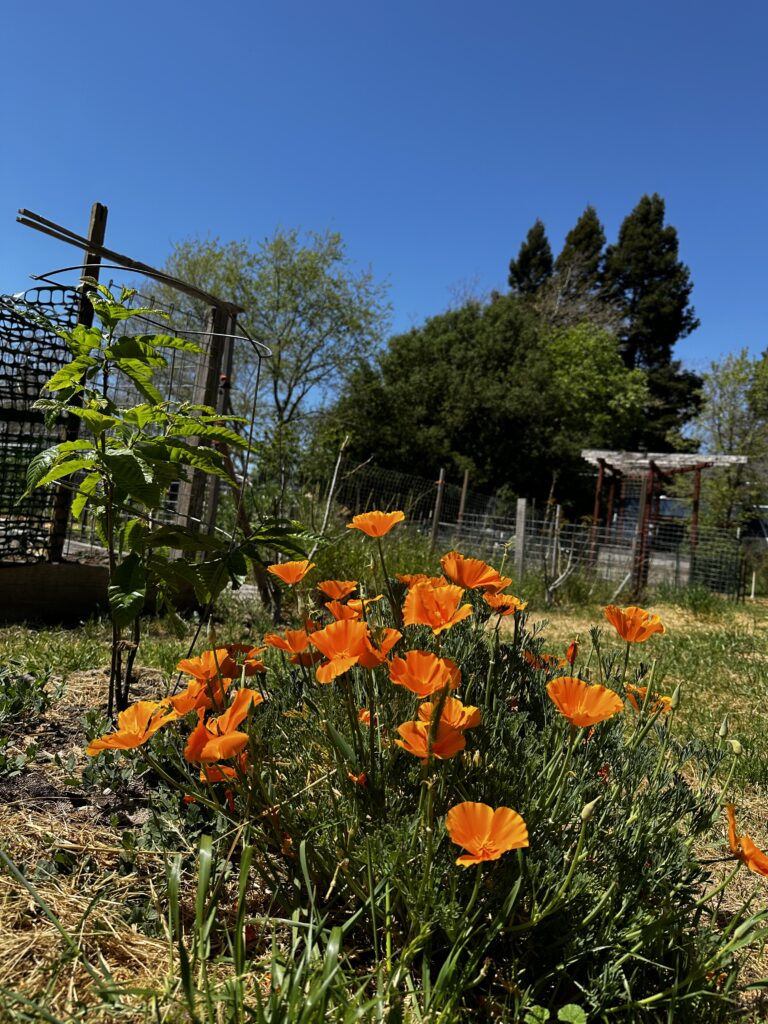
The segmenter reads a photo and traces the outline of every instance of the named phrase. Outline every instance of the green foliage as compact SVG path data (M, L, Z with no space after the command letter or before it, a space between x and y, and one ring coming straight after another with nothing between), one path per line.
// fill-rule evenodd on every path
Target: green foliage
M166 364L165 350L196 353L201 350L193 343L166 335L117 335L129 319L152 311L127 307L133 292L124 288L119 299L98 283L88 295L101 328L54 329L70 348L73 358L43 386L48 395L35 404L51 420L64 420L69 414L78 417L86 437L62 442L36 455L28 465L26 496L38 488L70 477L74 494L71 510L75 518L92 515L109 555L108 599L114 634L107 712L127 706L133 663L140 636L140 617L152 590L160 607L173 612L177 593L190 586L201 604L212 603L229 582L238 587L248 570L248 558L260 561L259 551L267 535L259 530L238 545L232 536L208 532L194 525L165 526L157 513L163 512L169 488L196 472L217 477L236 490L224 447L243 450L247 443L228 425L234 421L207 407L163 400L152 379ZM109 396L109 383L125 377L145 401L128 408L117 405ZM268 538L271 548L297 551L290 525L272 523ZM123 664L122 630L131 630L131 641ZM186 558L172 558L170 548L184 550ZM202 561L192 561L197 553L204 553Z
M538 218L529 231L519 250L517 258L510 261L508 281L511 289L518 294L531 294L536 292L552 274L553 260L551 249L543 222Z

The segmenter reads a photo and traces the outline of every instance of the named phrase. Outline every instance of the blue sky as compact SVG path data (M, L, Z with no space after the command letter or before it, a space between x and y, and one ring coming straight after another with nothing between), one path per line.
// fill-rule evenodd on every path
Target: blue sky
M690 266L701 329L679 344L675 353L694 369L745 345L756 355L768 346L765 309L765 242L768 235L768 145L766 132L768 8L763 2L550 0L538 4L492 0L379 0L163 2L92 6L5 0L0 75L0 293L27 288L30 274L78 262L74 250L14 223L21 205L83 233L94 199L109 205L108 245L151 264L162 265L174 241L191 236L262 239L280 226L341 231L353 260L389 282L394 329L401 330L443 310L467 285L481 293L506 286L506 266L535 218L544 220L555 252L587 203L595 205L610 239L642 194L657 191L666 199L668 219L679 231L681 258Z

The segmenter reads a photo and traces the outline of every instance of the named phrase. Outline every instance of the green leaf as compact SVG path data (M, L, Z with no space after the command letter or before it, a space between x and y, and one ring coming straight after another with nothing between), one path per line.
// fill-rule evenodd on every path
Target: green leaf
M62 460L55 465L36 483L35 487L38 488L70 475L80 470L93 468L94 460L94 456L89 456Z
M144 606L146 595L146 576L144 566L139 556L135 553L131 553L117 567L111 577L108 589L108 600L113 621L119 628L128 625L140 614Z
M233 447L242 448L247 447L247 441L235 432L221 425L206 424L201 421L195 421L180 425L174 424L171 433L176 437L197 437L221 441Z
M68 413L81 419L92 433L97 436L117 426L120 422L117 418L105 414L91 408L81 408L72 406L67 409Z
M565 1024L588 1024L588 1018L586 1013L581 1007L576 1004L565 1004L558 1012L558 1021L565 1022Z
M141 431L150 423L165 423L167 415L163 409L147 404L141 404L122 411L124 421L138 427Z
M153 336L122 336L103 353L107 358L118 361L126 359L135 360L147 365L156 366L167 366L167 361L154 347L148 340Z
M156 348L165 348L184 351L191 353L199 353L205 351L202 347L191 341L165 334L160 334L156 335L143 335L137 336L144 342L150 344Z
M136 497L150 505L156 493L154 477L151 467L132 450L125 449L117 451L113 450L108 452L101 457L116 487L126 494Z
M130 520L123 526L121 540L123 548L131 551L140 553L143 547L149 531L149 526L141 519L135 518Z
M212 551L220 550L229 542L180 525L176 526L166 525L152 531L146 541L147 547L164 547L187 551L207 550Z
M151 403L157 405L162 404L162 396L152 383L152 369L136 359L121 359L115 363L116 368L131 380L139 393Z
M71 512L74 519L79 519L83 512L87 503L95 492L101 479L101 474L98 472L92 472L87 475L80 484L71 506Z
M102 335L99 329L94 327L89 328L82 324L77 324L72 330L66 333L66 337L67 343L75 356L88 356L94 350L99 351L102 341Z
M59 370L45 383L44 388L49 391L56 391L66 388L80 385L83 377L89 369L99 365L99 360L87 355L80 355Z
M550 1011L544 1007L536 1005L526 1010L524 1018L524 1024L546 1024L550 1019Z
M223 458L222 454L211 448L184 443L179 441L154 440L136 446L145 458L151 461L160 463L167 462L189 466L220 478L232 486L236 486L235 482L224 468L222 464Z
M64 442L41 451L32 458L27 468L26 477L26 489L23 498L28 496L40 483L53 467L57 461L70 452L92 448L89 441L82 440L70 442Z

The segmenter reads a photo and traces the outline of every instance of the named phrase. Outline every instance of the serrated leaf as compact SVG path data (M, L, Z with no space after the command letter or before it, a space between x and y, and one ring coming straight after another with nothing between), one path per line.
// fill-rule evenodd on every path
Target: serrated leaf
M57 391L65 388L79 386L84 374L90 369L100 364L98 359L86 355L80 355L59 370L45 383L44 388L49 391Z
M72 406L67 409L68 413L80 418L94 435L99 436L108 430L113 428L118 425L120 421L116 418L105 414L91 408L80 408Z
M224 540L181 526L166 525L152 531L146 542L148 547L166 547L179 550L192 551L206 550L211 551L221 550L228 541Z
M167 366L167 361L161 353L157 352L153 345L145 339L152 336L131 336L121 337L106 350L104 354L108 358L118 361L126 359L135 360L150 366Z
M72 515L76 520L80 518L84 510L86 505L95 492L101 479L101 474L98 472L91 472L81 482L72 503L71 510Z
M205 350L194 342L170 335L166 334L159 334L155 335L138 335L140 339L156 348L164 348L185 351L191 353L200 353Z
M588 1018L586 1013L581 1007L576 1004L567 1004L559 1009L557 1019L565 1024L588 1024Z
M69 459L65 459L55 465L37 482L36 487L41 487L51 483L84 469L93 469L94 457L90 457L82 457Z
M72 330L66 333L66 341L75 356L89 355L93 349L100 350L102 339L102 335L98 328L92 327L89 328L82 324L77 324Z
M162 397L151 381L152 373L150 368L137 360L122 359L114 364L118 370L130 379L141 395L153 404L158 405L162 404Z
M90 442L83 440L65 442L48 448L38 453L31 459L26 472L26 489L23 497L27 496L34 490L59 459L70 453L91 448Z
M124 421L138 427L141 431L151 422L159 422L164 423L168 417L165 411L149 404L141 404L122 411Z
M235 432L221 425L210 424L199 421L178 426L174 424L172 434L178 437L197 437L221 441L233 447L242 448L247 447L247 441Z
M130 520L123 526L121 539L123 548L136 552L141 549L149 532L149 528L143 519L134 518Z
M146 576L144 567L138 554L132 553L116 567L111 577L108 589L108 600L113 621L119 628L128 625L140 614L144 606L146 595Z
M158 504L162 497L156 484L151 467L132 450L125 450L119 451L111 450L102 456L103 461L116 487L124 494L138 498L144 503L151 506Z
M168 462L182 465L186 465L222 479L232 486L237 484L222 465L223 457L221 453L208 447L196 446L179 441L159 440L141 444L136 446L148 460L159 463Z

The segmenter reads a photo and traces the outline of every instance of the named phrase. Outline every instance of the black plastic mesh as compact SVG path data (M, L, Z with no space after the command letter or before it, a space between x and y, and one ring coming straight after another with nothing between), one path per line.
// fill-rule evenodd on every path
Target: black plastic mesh
M63 439L62 427L46 427L41 413L32 408L45 381L70 358L64 341L42 326L21 318L13 312L14 296L1 296L0 301L0 561L46 561L49 554L49 536L54 489L40 489L19 505L25 486L27 464L34 455ZM77 323L78 295L73 289L62 287L40 287L28 291L24 297L24 306L33 305L42 316L66 326L73 326Z

